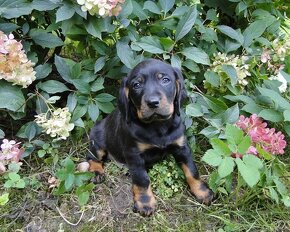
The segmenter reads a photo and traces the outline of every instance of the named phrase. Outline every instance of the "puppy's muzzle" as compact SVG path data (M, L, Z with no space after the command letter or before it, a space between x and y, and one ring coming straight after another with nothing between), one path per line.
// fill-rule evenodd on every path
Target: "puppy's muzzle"
M151 109L155 109L160 107L160 100L161 100L159 96L150 96L146 98L145 101L149 108Z

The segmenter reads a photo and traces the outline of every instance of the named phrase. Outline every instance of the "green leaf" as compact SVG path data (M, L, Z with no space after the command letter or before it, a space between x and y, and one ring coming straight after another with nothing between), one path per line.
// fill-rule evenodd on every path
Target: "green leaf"
M205 128L198 133L202 134L208 138L211 138L220 133L219 129L216 129L218 128L211 126L209 126Z
M161 12L158 6L155 2L151 1L146 1L144 4L143 9L146 9L153 13L157 14L161 14Z
M236 126L229 124L227 124L226 127L225 132L225 136L229 143L236 145L240 144L242 141L244 137L244 133L241 129Z
M99 71L105 66L106 58L105 56L98 58L95 63L94 68L94 73L97 73Z
M221 178L223 178L231 174L233 171L235 164L233 160L233 158L229 157L225 157L220 164L218 168L218 173Z
M31 29L29 33L29 35L35 43L45 48L53 48L64 45L63 44L63 41L57 36L51 33L49 33L42 29Z
M24 112L25 99L21 90L20 87L16 86L14 86L10 83L7 82L3 80L0 80L0 108L2 108L10 110L14 112Z
M116 98L110 94L104 93L100 93L102 94L98 94L95 99L97 100L95 101L106 103L106 102L110 102Z
M213 149L211 149L207 151L202 158L202 162L203 161L212 166L219 166L223 159L222 158L219 152Z
M270 186L269 189L270 196L274 201L275 199L275 201L278 205L279 201L279 197L277 193L274 189L274 188Z
M54 80L47 80L49 81L42 82L38 84L38 87L48 93L54 94L55 93L59 93L59 92L61 93L69 90L66 86L66 85L58 81Z
M4 131L0 129L0 139L2 139L6 136L5 135Z
M77 104L77 98L76 94L72 92L72 93L69 94L67 99L67 103L66 107L67 106L69 110L69 112L73 112L73 111L75 108Z
M38 128L37 124L34 122L28 122L26 125L28 126L25 128L25 132L24 132L29 141L30 141L36 136Z
M90 93L90 89L91 89L90 85L84 81L80 79L73 79L72 82L74 86L75 86L78 91L84 94L88 94Z
M104 89L104 84L103 86L104 82L104 78L100 77L98 78L92 83L91 87L91 91L96 92L100 90Z
M263 162L257 157L253 155L244 155L243 158L244 163L248 166L252 166L257 169L262 169L264 165L263 166Z
M64 161L64 167L66 168L66 172L69 173L73 173L75 170L75 165L73 161L69 158L66 158Z
M216 27L224 34L233 39L237 41L241 44L243 44L244 40L243 35L239 32L238 32L232 28L228 26L224 25L220 25Z
M289 101L288 101L280 95L280 94L273 90L260 87L257 87L257 88L261 94L265 96L270 98L275 104L279 106L283 109L288 110L286 109L290 109L290 105Z
M74 111L72 116L71 121L74 122L78 119L85 115L87 111L87 105L77 105Z
M159 3L161 7L164 12L164 14L168 14L166 13L174 6L175 0L159 0Z
M23 189L21 188L25 188L25 181L22 179L21 179L15 183L15 187L18 188Z
M1 18L6 18L8 19L17 18L24 15L29 15L33 9L31 3L29 3L25 0L12 0L14 1L8 0L1 0L0 3L0 12Z
M205 100L208 105L215 113L219 113L224 111L227 110L228 107L227 106L224 102L218 99L208 95L203 95L204 100Z
M211 71L206 71L204 74L205 80L213 86L215 87L219 87L220 83L220 79L219 75L215 72Z
M186 14L182 16L176 27L175 40L178 41L184 37L190 31L194 24L197 16L198 12L196 8L197 7L192 7L194 8L188 8L188 10Z
M20 175L14 172L10 172L8 175L9 179L10 179L14 182L18 181L19 179L20 181Z
M146 20L148 17L147 13L143 10L141 6L135 1L132 1L133 9L133 11L132 11L134 15L135 15L141 20Z
M140 47L145 51L155 54L161 54L165 52L162 47L158 38L156 37L150 36L146 36L141 38L140 42L133 43Z
M266 160L271 160L273 157L271 154L267 152L258 145L256 145L256 148L260 156L261 156Z
M65 181L65 188L66 190L70 190L73 186L75 177L74 174L70 173L69 173L66 178Z
M0 23L0 30L4 32L5 34L9 34L19 28L19 26L13 23Z
M235 86L237 84L238 78L236 70L232 65L222 65L222 69L223 69L230 79L232 87L233 86Z
M186 106L186 115L194 117L198 117L203 116L203 113L200 105L195 103L192 103Z
M284 121L290 121L290 109L289 109L287 111L286 109L283 113L284 119Z
M72 18L75 13L75 11L73 7L73 5L71 5L65 2L63 2L64 5L62 7L58 8L58 9L56 13L56 23L62 21Z
M223 141L217 138L212 138L210 141L211 144L215 151L225 156L230 156L231 154L231 150L229 149L227 144Z
M44 0L33 0L32 5L33 9L36 9L38 11L47 11L52 10L59 6L59 2L58 1L48 0L50 1Z
M257 184L260 179L260 173L256 167L250 165L246 165L241 159L237 158L236 157L235 161L238 167L238 170L240 173L245 182L251 187L252 187Z
M171 56L171 66L174 67L181 69L181 66L182 62L179 56L174 54Z
M254 114L254 113L256 114L260 114L258 113L264 109L260 106L254 103L250 103L245 105L240 109L242 110L249 113Z
M99 115L99 108L94 103L90 103L88 106L88 112L91 119L95 122L97 119Z
M9 193L5 193L1 195L0 198L0 206L4 206L7 202L8 204L9 198Z
M222 118L223 122L226 123L230 123L232 124L238 121L240 112L239 109L239 108L238 104L235 104L235 105L229 108L223 113Z
M180 52L184 55L189 59L190 59L197 63L206 65L210 65L210 63L209 56L204 51L199 48L195 47L188 47L184 49Z
M79 194L77 194L78 198L78 201L81 206L85 205L88 201L89 200L89 196L90 196L89 192L82 192Z
M125 64L129 69L133 69L136 66L137 62L134 56L134 54L129 45L123 42L118 41L116 44L117 52L117 54L123 64Z
M36 66L34 70L36 71L36 79L38 80L42 79L46 77L52 72L52 68L51 64L45 63L46 64Z
M245 154L249 148L251 144L251 138L249 136L245 136L242 140L238 145L237 150L239 154Z
M98 102L97 100L96 104L101 111L108 114L112 112L114 109L114 105L110 102Z
M267 27L267 25L264 20L259 20L255 21L248 26L243 33L244 38L244 42L243 46L245 47L249 47L252 44L253 40L259 37L263 34Z
M287 189L285 185L281 181L279 178L280 177L275 176L275 178L273 180L276 185L277 189L277 190L282 196L287 194Z
M55 65L56 67L58 72L63 79L67 82L72 83L70 67L68 63L68 59L63 58L59 56L55 55Z
M290 207L290 197L288 196L283 196L282 202L283 202L286 207Z
M282 113L279 112L273 109L265 109L261 111L258 115L258 116L264 118L262 119L268 120L274 122L279 122L283 121L283 117Z

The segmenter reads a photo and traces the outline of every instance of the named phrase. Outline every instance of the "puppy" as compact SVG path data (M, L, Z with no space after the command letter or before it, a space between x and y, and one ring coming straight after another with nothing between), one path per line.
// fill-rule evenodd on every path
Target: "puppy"
M95 172L97 182L103 181L104 177L103 163L109 154L117 161L123 163L128 167L132 180L132 184L134 207L134 211L139 213L144 216L150 215L154 212L156 205L156 200L150 186L150 182L147 171L150 166L159 161L165 158L168 154L172 154L184 173L191 192L200 203L209 204L213 198L213 192L209 189L205 183L200 180L198 171L192 157L192 153L190 149L186 138L184 134L185 130L180 114L180 106L183 99L186 95L182 75L179 70L159 60L153 59L148 59L138 64L130 73L128 77L123 78L119 94L118 107L109 115L104 120L98 121L92 129L90 135L90 153L88 156L88 161L90 165L90 171Z

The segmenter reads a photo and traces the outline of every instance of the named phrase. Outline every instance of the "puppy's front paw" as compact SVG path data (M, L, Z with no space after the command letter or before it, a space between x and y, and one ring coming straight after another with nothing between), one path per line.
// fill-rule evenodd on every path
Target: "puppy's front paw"
M144 216L148 216L152 215L155 210L156 206L156 202L155 198L154 198L147 196L143 196L142 195L141 200L147 199L147 201L135 201L134 204L133 210L136 214L137 212L141 215Z
M151 190L150 186L147 188L140 187L136 185L133 185L133 189L134 203L133 211L136 212L140 213L140 215L145 216L150 216L155 211L156 205L156 201L154 196Z
M202 181L199 181L196 185L192 192L195 196L198 202L199 202L206 205L210 205L211 203L214 199L214 194L212 190L207 186L207 184Z
M103 163L99 161L90 160L88 161L89 165L89 170L90 172L94 172L96 177L92 178L92 182L95 183L100 183L104 181L105 180L105 176L104 172Z

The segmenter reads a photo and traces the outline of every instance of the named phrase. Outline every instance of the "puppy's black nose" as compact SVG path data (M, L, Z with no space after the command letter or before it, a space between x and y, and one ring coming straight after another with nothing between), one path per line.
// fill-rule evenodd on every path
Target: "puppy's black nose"
M146 98L146 102L149 107L153 109L156 108L158 108L160 104L160 98L156 96L150 96L150 98L149 96L147 100Z

